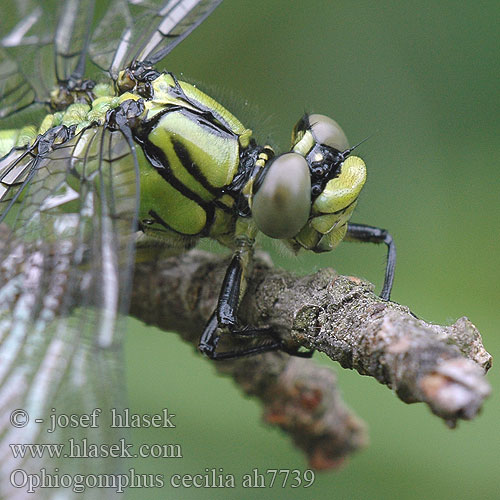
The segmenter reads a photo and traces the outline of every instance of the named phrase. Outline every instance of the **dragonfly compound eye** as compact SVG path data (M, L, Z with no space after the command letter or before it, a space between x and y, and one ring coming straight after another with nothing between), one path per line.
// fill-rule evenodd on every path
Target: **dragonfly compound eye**
M311 184L309 167L304 157L296 153L286 153L275 158L265 173L265 176L253 198L252 207L252 217L260 231L273 238L285 239L295 237L308 221L311 208Z
M337 122L327 116L319 114L313 114L309 115L304 115L295 126L292 133L292 151L303 155L311 165L313 175L317 176L316 171L317 167L322 167L327 175L333 174L336 172L331 172L333 164L336 164L344 160L344 154L349 152L348 140L345 134Z
M342 129L336 121L324 115L318 114L312 114L308 117L309 119L310 129L316 143L331 147L339 151L347 150L349 146L346 136Z

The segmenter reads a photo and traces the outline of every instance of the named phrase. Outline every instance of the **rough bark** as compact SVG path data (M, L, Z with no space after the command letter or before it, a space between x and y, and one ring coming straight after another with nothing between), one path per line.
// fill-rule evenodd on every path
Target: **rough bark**
M390 388L406 403L424 402L452 428L459 419L473 419L491 390L484 376L491 365L491 357L483 347L480 333L465 316L450 326L431 325L415 317L407 307L382 300L372 292L373 286L356 278L340 276L331 269L324 269L312 275L299 277L275 268L262 255L257 261L240 313L241 322L255 326L271 326L274 332L291 345L300 345L323 352L343 366L373 377ZM334 467L346 456L367 442L365 426L341 401L333 372L315 364L313 360L298 359L279 352L274 352L240 359L216 362L217 369L222 373L232 376L246 394L259 398L263 402L265 419L288 432L296 444L305 451L312 466L319 469ZM141 263L136 266L131 313L146 323L179 333L183 339L196 345L204 325L215 306L228 260L223 257L195 250L181 256L153 263Z

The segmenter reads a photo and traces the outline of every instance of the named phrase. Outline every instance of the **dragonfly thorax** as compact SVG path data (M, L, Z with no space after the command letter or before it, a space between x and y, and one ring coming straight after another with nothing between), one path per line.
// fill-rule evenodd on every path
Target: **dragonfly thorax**
M132 129L134 138L141 146L140 169L141 201L139 219L143 230L154 236L171 241L189 242L193 238L208 236L226 242L234 231L238 212L240 192L234 188L234 182L240 178L241 160L248 157L248 150L251 146L251 131L247 128L219 103L192 85L178 80L171 73L163 73L151 82L151 97L143 99L145 111L142 120Z

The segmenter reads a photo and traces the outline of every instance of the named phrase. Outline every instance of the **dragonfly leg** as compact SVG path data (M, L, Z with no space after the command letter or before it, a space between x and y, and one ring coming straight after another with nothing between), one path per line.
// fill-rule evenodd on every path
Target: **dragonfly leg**
M363 224L348 223L348 227L345 239L347 241L357 241L361 242L384 243L387 247L387 256L384 283L380 297L385 300L389 301L394 279L396 259L396 248L392 237L389 232L383 229Z
M246 282L245 271L248 266L248 261L251 257L251 250L243 248L235 253L229 265L225 275L216 309L207 323L200 339L199 349L210 358L218 360L235 358L281 349L281 342L276 340L263 344L257 345L240 350L234 350L223 352L216 351L222 332L252 338L265 333L269 334L269 329L241 328L237 322L237 310L243 296Z
M291 355L304 358L310 358L314 353L314 348L306 351L301 351L297 348L290 349L280 341L272 341L268 343L258 345L241 350L233 350L220 353L216 351L217 346L220 339L220 334L218 333L219 327L217 319L217 311L214 311L204 330L199 343L199 349L210 358L214 360L222 360L233 359L256 354L277 350L281 350ZM269 332L270 329L253 329L245 331L244 336L254 337L264 332ZM243 334L241 330L230 333L237 335Z
M272 328L257 328L239 325L237 318L237 311L246 290L246 275L251 264L252 250L250 246L246 245L236 251L229 265L225 275L216 309L207 323L200 339L199 349L210 358L216 360L231 359L278 350L302 357L312 357L313 351L302 352L295 348L286 347L281 339L274 337ZM236 337L251 340L261 336L269 341L247 347L223 352L217 352L217 347L221 337L225 333Z

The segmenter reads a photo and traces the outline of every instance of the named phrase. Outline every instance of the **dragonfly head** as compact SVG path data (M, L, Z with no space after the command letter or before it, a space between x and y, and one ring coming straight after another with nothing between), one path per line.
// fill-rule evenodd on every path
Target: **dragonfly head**
M253 189L252 216L259 230L271 237L285 240L294 249L306 248L318 252L332 250L343 238L347 228L347 223L355 207L357 198L366 178L366 169L363 160L355 156L349 156L354 148L349 148L346 136L338 124L333 120L323 115L313 114L303 116L293 129L291 151L275 157L267 164Z

